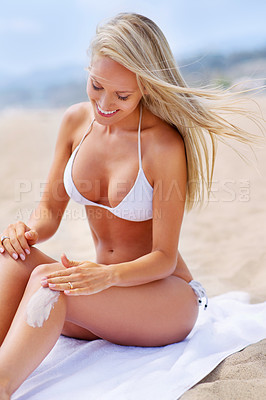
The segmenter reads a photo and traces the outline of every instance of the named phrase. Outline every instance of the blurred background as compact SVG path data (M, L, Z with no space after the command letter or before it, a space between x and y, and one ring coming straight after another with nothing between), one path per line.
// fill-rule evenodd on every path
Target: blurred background
M1 1L0 30L0 109L13 108L38 108L65 107L76 102L86 100L86 68L89 62L86 52L96 28L97 23L122 11L141 13L153 19L165 33L180 67L182 73L189 84L197 86L213 83L227 87L240 81L245 81L246 86L264 84L266 75L266 2L262 0L107 0L22 0ZM246 81L253 78L252 82Z
M182 72L189 85L198 86L212 84L227 87L241 81L247 86L266 84L266 2L262 0L82 0L0 0L0 183L0 233L12 221L22 220L26 222L41 198L53 156L57 134L65 110L71 104L87 100L86 86L88 59L87 50L98 23L123 11L141 13L153 19L165 33ZM230 149L220 143L216 164L211 197L206 211L189 213L184 219L182 240L180 244L184 256L190 265L194 265L195 275L206 284L210 294L224 291L229 282L239 288L239 270L235 279L222 276L234 270L233 264L245 269L242 277L249 277L249 266L259 265L258 271L266 271L261 260L266 258L265 247L266 224L260 224L266 217L265 199L266 195L266 180L265 150L257 152L259 175L256 168L250 168ZM54 238L38 246L44 251L58 259L63 249L67 249L73 259L94 259L94 249L83 206L70 201L59 229ZM234 115L233 121L253 133L259 133L258 127L247 120ZM256 296L265 293L263 272L254 273ZM217 285L212 290L214 264L219 271L219 291ZM266 96L258 96L257 100L265 116ZM226 249L221 255L221 246ZM254 109L253 103L247 109Z
M197 86L213 84L225 87L241 82L244 87L259 87L266 83L266 0L39 0L0 0L0 228L1 234L9 223L19 220L26 222L43 195L48 172L52 162L57 134L66 108L73 103L87 100L86 89L87 74L85 70L89 62L86 52L98 22L124 11L141 13L154 20L166 35L183 75L189 84ZM266 235L266 147L255 149L256 161L252 152L245 153L251 163L247 164L229 147L219 142L210 198L205 201L203 210L195 209L184 216L179 248L195 279L203 283L209 297L236 290L248 292L252 302L265 301L266 257L265 239ZM258 388L266 388L265 380L259 372L265 370L262 356L265 352L266 345L265 341L252 347L247 358L234 358L219 366L205 381L193 389L191 398L219 400L231 398L245 400L264 399ZM41 250L58 260L63 251L73 260L95 260L95 251L84 209L81 205L70 201L58 230L51 239L38 245ZM259 127L248 119L249 111L260 111L266 121L266 96L259 95L247 106L245 116L233 115L231 121L254 134L261 134ZM243 145L230 142L242 155Z

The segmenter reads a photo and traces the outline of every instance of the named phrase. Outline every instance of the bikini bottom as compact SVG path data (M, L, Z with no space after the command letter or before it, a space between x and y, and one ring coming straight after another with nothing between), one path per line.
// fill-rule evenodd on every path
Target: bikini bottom
M203 298L205 303L204 305L204 309L206 309L208 305L208 297L206 291L199 281L192 280L187 284L189 284L195 293L198 298L199 304L199 306L203 305Z

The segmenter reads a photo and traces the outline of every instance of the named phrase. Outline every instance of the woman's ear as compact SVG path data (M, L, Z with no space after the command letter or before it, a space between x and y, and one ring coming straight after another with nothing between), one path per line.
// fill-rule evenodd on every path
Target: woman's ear
M145 87L143 87L143 91L142 89L144 95L147 95L148 93Z
M145 86L142 82L141 78L137 76L137 79L138 85L142 95L147 95L148 93Z
M144 85L140 85L140 88L142 95L148 95L148 91L147 91L145 86Z

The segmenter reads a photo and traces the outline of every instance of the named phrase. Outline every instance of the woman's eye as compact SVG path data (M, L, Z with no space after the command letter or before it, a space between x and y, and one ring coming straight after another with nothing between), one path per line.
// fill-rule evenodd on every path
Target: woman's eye
M96 90L101 90L102 88L97 86L92 82L91 81L93 89Z
M123 100L124 101L128 99L129 95L128 95L124 97L117 94L119 100Z
M124 101L126 101L128 99L129 95L125 96L120 96L118 93L117 95L118 99ZM94 90L101 90L104 88L96 86L93 82L92 80L91 83Z

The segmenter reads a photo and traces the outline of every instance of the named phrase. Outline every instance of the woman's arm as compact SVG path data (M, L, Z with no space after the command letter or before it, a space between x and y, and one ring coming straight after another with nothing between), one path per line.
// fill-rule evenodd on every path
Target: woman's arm
M53 160L48 177L43 196L36 209L34 209L30 218L27 224L21 221L9 225L3 233L6 236L11 240L4 240L2 246L2 252L7 251L16 260L19 254L22 260L29 252L29 246L41 242L50 238L56 231L59 225L66 207L69 200L63 184L63 176L65 167L72 151L73 138L76 131L81 122L81 118L84 114L81 109L81 105L74 105L65 112L59 131Z
M50 238L57 230L61 220L69 199L63 185L63 175L66 164L71 154L73 139L74 120L75 118L73 107L70 107L64 115L59 131L55 149L53 161L50 170L42 197L36 209L34 209L29 220L27 225L38 233L38 242L41 242Z
M55 149L54 158L52 163L43 195L38 207L34 211L29 219L28 224L31 228L37 231L39 237L38 242L40 242L48 239L57 231L69 199L64 186L63 178L65 167L72 152L73 143L75 134L82 124L88 109L83 103L70 106L64 115L59 131Z
M176 267L178 254L178 248L179 236L184 212L187 176L185 149L182 139L179 136L169 140L165 145L159 147L157 151L153 148L153 157L155 160L152 171L154 178L153 209L153 245L151 253L143 256L133 261L117 264L110 265L114 278L115 286L133 286L164 278L172 274Z

